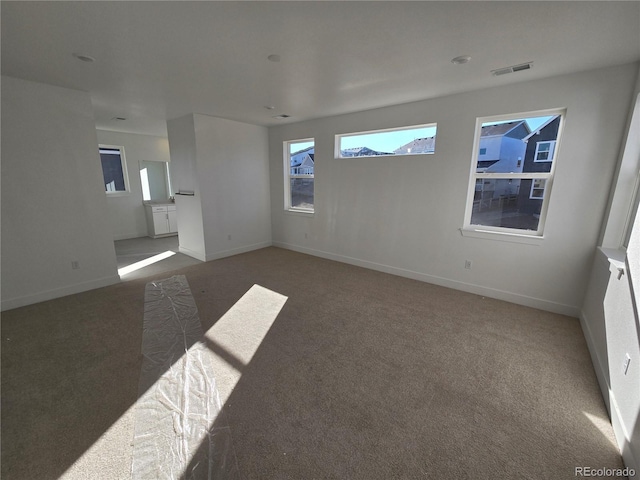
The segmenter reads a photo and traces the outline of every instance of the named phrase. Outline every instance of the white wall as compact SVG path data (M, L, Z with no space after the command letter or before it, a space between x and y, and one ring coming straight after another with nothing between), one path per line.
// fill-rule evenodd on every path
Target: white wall
M143 202L141 181L139 171L139 162L144 160L153 161L169 162L170 158L167 138L152 136L97 130L98 143L124 147L130 191L107 196L107 202L112 235L112 239L117 240L147 236L148 232Z
M599 250L595 258L586 297L581 316L581 323L589 348L602 393L609 412L615 435L627 466L635 469L640 475L640 383L640 329L629 282L629 272L625 267L624 256L605 249ZM623 363L627 354L632 358L627 373L623 372ZM623 269L623 274L619 277L619 269Z
M282 126L269 129L273 241L276 245L548 310L578 316L599 234L631 96L637 64L616 67L522 83L352 114ZM543 242L535 245L461 236L473 150L474 132L477 117L533 111L566 107L567 113ZM436 154L387 158L333 159L334 135L426 123L438 123ZM284 212L282 141L315 137L315 215ZM464 269L465 259L473 260L472 270Z
M606 248L599 249L594 259L588 288L581 314L581 323L589 348L602 393L609 411L617 441L627 466L636 470L637 474L634 478L640 478L640 379L640 322L638 315L640 284L640 214L636 211L639 198L633 196L637 192L640 173L640 68L634 95L629 107L630 114L624 147L620 153L620 163L612 192L602 244ZM630 358L629 370L624 374L623 367L626 355ZM629 238L628 248L624 249L624 240ZM626 229L632 232L630 238L626 234Z
M269 181L268 141L267 128L198 114L194 114L167 122L172 161L172 177L175 190L181 189L194 191L196 195L192 197L176 195L179 234L181 250L202 260L210 260L271 245L271 229ZM190 244L183 243L183 232L188 236Z
M2 76L2 309L12 308L119 282L97 146L97 139L90 97L87 93ZM71 268L71 261L79 261L80 269Z
M167 127L170 150L171 161L170 165L172 182L174 192L186 191L194 192L194 197L175 195L175 200L178 223L179 248L181 252L203 261L206 261L204 230L201 201L201 192L196 159L196 145L194 121L194 115L190 114L167 122Z

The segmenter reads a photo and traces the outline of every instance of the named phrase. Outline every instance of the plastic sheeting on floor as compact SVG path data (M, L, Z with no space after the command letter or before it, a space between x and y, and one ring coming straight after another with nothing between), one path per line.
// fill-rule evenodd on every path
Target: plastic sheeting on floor
M197 309L185 276L181 275L146 284L142 350L143 360L135 419L135 433L133 445L132 478L136 480L143 479L235 479L239 477L229 429L221 414L222 409L210 357L211 353L202 341L202 329Z

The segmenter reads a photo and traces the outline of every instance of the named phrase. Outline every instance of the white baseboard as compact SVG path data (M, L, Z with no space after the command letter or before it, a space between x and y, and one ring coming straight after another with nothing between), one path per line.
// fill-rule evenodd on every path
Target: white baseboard
M628 476L629 480L633 480L640 479L640 464L631 446L630 435L622 421L616 398L613 392L609 390L609 395L611 407L611 421L617 443L624 461L625 466L634 470L636 474L633 476Z
M609 384L606 365L599 354L589 326L589 320L583 310L580 316L580 322L588 347L601 392L606 405L614 432L617 444L623 458L626 467L632 469L636 472L635 476L629 478L629 480L640 479L640 462L631 447L630 436L622 420L616 397Z
M178 247L180 252L204 262L210 261L243 253L272 246L271 240L254 244L242 246L226 250L206 254L206 255L189 249L182 246Z
M179 248L179 252L206 263L207 260L204 254L187 248L180 245Z
M144 232L140 232L132 234L124 234L114 235L114 241L124 240L136 238L147 237L149 232L145 231Z
M2 299L0 306L0 310L4 311L53 299L83 292L115 284L120 282L120 277L116 275L84 282L46 291L36 293L21 297L10 299Z
M231 256L255 250L272 246L272 241L267 241L254 244L233 248L234 249L225 250L207 254L206 257L206 261L209 261Z
M479 295L506 301L517 304L574 317L579 317L579 307L562 304L501 290L458 281L401 268L323 251L286 243L273 241L274 246L349 264L413 279Z
M611 418L610 390L610 386L608 378L606 365L600 356L591 332L588 319L584 311L581 311L579 319L581 326L588 348L602 395Z

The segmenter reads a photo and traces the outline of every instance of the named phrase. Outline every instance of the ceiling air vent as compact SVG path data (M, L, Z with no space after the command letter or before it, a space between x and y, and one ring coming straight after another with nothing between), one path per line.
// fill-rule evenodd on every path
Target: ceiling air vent
M507 74L531 69L533 65L533 62L527 62L527 63L511 66L490 71L493 76L498 76Z
M271 117L276 119L280 119L279 120L285 119L290 117L290 115L286 114L280 114L282 115L278 115Z

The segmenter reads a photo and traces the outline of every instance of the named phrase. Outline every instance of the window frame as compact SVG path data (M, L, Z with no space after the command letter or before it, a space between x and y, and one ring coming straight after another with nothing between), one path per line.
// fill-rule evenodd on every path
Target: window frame
M131 192L127 165L124 146L118 145L114 145L98 144L99 152L101 172L103 181L104 190L106 195L111 197L129 195ZM106 185L104 182L104 175L102 165L102 159L100 155L102 149L113 150L118 150L120 153L120 159L121 167L123 175L123 179L125 190L109 191L106 190Z
M521 243L537 244L544 239L544 230L555 174L556 160L566 117L566 109L562 108L551 109L481 117L476 118L476 123L472 153L468 187L463 225L460 231L463 236L510 241ZM558 130L554 145L550 168L550 172L504 173L477 173L478 156L482 127L484 123L508 121L556 115L560 116ZM545 179L545 185L543 197L534 199L542 201L539 217L537 230L526 230L522 229L472 224L471 219L473 211L476 182L484 179L532 180L532 190L536 179ZM536 144L536 155L538 147Z
M435 154L435 144L437 140L437 122L422 124L399 127L394 127L383 129L377 129L365 131L345 133L335 135L334 150L334 158L342 160L344 159L363 158L397 157L404 156L427 155L431 155ZM416 130L423 128L434 128L434 152L428 152L411 153L393 154L371 155L346 156L342 156L341 140L346 137L352 137L369 135L379 133L399 132L409 130Z
M315 159L314 162L314 174L307 174L291 175L291 157L290 148L291 144L312 142L315 151L315 137L310 137L308 138L283 141L283 155L284 189L284 208L285 212L302 213L300 214L313 215L315 212ZM291 201L291 180L296 178L313 179L314 187L314 199L313 208L305 208L292 206Z

